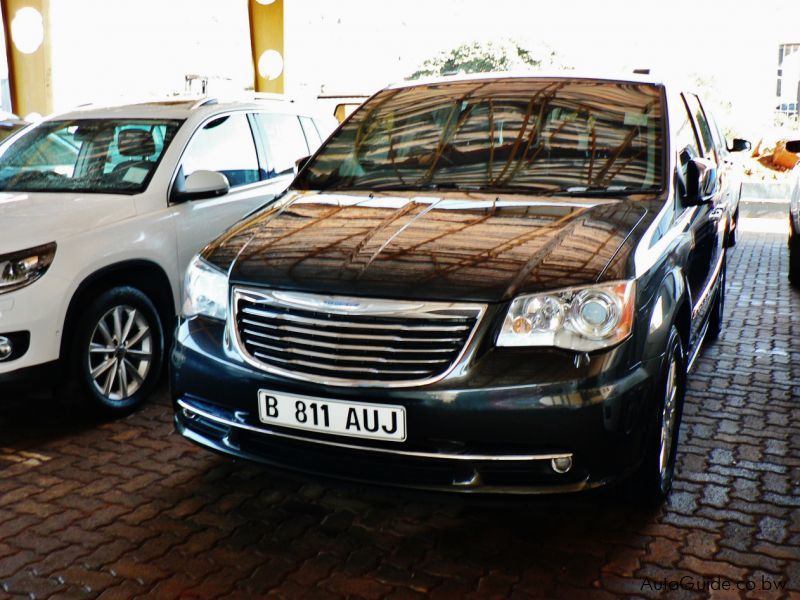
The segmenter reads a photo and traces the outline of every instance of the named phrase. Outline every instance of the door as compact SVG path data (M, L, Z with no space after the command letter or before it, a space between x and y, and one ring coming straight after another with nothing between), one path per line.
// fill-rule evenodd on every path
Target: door
M215 117L203 124L191 139L181 160L177 176L179 180L198 170L210 170L219 172L225 175L230 185L229 193L221 197L176 203L179 269L184 270L192 256L249 212L270 200L285 189L291 179L269 177L257 151L250 117L244 111Z
M723 250L725 219L724 188L718 185L716 193L711 201L698 206L686 207L694 213L690 224L692 242L689 259L689 291L692 304L692 331L690 343L693 347L698 342L708 317L716 281L724 254ZM685 176L686 165L692 155L702 157L718 164L710 125L696 96L684 93L685 107L688 111L687 120L694 135L690 138L688 129L681 136L686 145L679 148L681 167ZM690 139L694 139L694 146L689 146Z

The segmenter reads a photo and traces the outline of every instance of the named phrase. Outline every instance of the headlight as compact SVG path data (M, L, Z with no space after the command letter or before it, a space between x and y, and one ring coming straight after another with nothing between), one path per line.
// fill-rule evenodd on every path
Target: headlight
M634 310L635 282L623 281L585 287L571 288L539 294L521 296L513 300L505 319L497 341L497 346L548 346L583 352L601 349L618 343L628 337L632 329Z
M185 276L184 285L184 299L182 313L184 317L188 318L198 315L202 315L216 319L225 320L227 316L228 300L228 279L225 273L203 260L200 256L196 256L190 263Z
M56 243L52 242L41 246L0 256L0 294L11 292L29 285L41 277L47 271L53 260L56 250Z

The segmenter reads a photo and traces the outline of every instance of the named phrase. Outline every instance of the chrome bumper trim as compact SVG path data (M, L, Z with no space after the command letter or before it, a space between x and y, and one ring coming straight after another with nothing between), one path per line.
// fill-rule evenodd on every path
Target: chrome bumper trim
M216 416L183 400L178 400L177 404L183 409L220 424L227 426L263 434L302 442L313 443L352 450L363 451L406 456L414 458L471 461L507 461L511 462L538 461L550 461L554 459L573 458L573 453L558 453L527 455L494 455L472 454L452 454L421 452L364 446L303 437L276 431L268 428L257 427Z

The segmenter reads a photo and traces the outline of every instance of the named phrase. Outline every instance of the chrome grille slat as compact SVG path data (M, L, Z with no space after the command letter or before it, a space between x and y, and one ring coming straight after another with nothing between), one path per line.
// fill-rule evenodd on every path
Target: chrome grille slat
M264 328L268 328L320 336L351 339L370 339L388 341L419 342L460 342L461 338L456 337L440 338L407 338L396 336L356 334L350 334L335 332L330 332L293 326L281 325L273 325L264 323L260 323L246 319L241 319L241 322Z
M288 352L292 354L296 354L321 358L331 358L335 360L348 361L360 361L386 363L415 364L436 363L449 362L449 359L435 359L437 360L425 359L412 360L406 359L389 359L381 357L366 356L344 355L312 351L302 350L295 348L284 348L272 346L251 340L247 343L258 347L276 352Z
M305 345L313 345L326 348L355 351L360 350L368 352L414 353L448 353L452 352L452 348L403 348L383 346L368 346L344 343L336 344L315 340L312 342L297 337L289 336L275 336L249 329L242 329L243 333L247 335L254 335L258 337L289 343L293 343Z
M230 323L236 348L247 362L267 372L286 377L331 385L400 387L434 382L448 374L466 352L486 307L478 304L367 299L234 287L231 294Z
M372 324L338 321L331 321L307 317L301 317L297 315L287 313L283 314L261 309L246 308L242 311L246 314L281 320L282 319L297 322L319 325L330 327L368 329L374 329L376 326ZM420 332L427 331L439 331L450 332L465 331L471 328L467 325L443 326L426 326L393 324L381 324L380 327L384 329L404 331Z
M266 358L272 360L277 360L284 363L300 365L311 367L315 369L321 369L337 371L341 371L342 367L336 366L325 365L294 359L287 359L271 357L255 351L254 355L261 358ZM375 374L388 374L392 375L403 374L424 374L428 372L427 370L404 370L390 371L373 368L368 368L364 367L357 370L360 372L367 372Z

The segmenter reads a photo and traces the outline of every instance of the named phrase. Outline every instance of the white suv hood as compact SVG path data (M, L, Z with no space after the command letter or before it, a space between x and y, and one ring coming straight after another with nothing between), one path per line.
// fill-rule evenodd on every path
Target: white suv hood
M58 242L82 232L100 228L136 215L133 196L120 195L70 193L45 193L7 192L0 194L0 254L20 250L55 241Z

